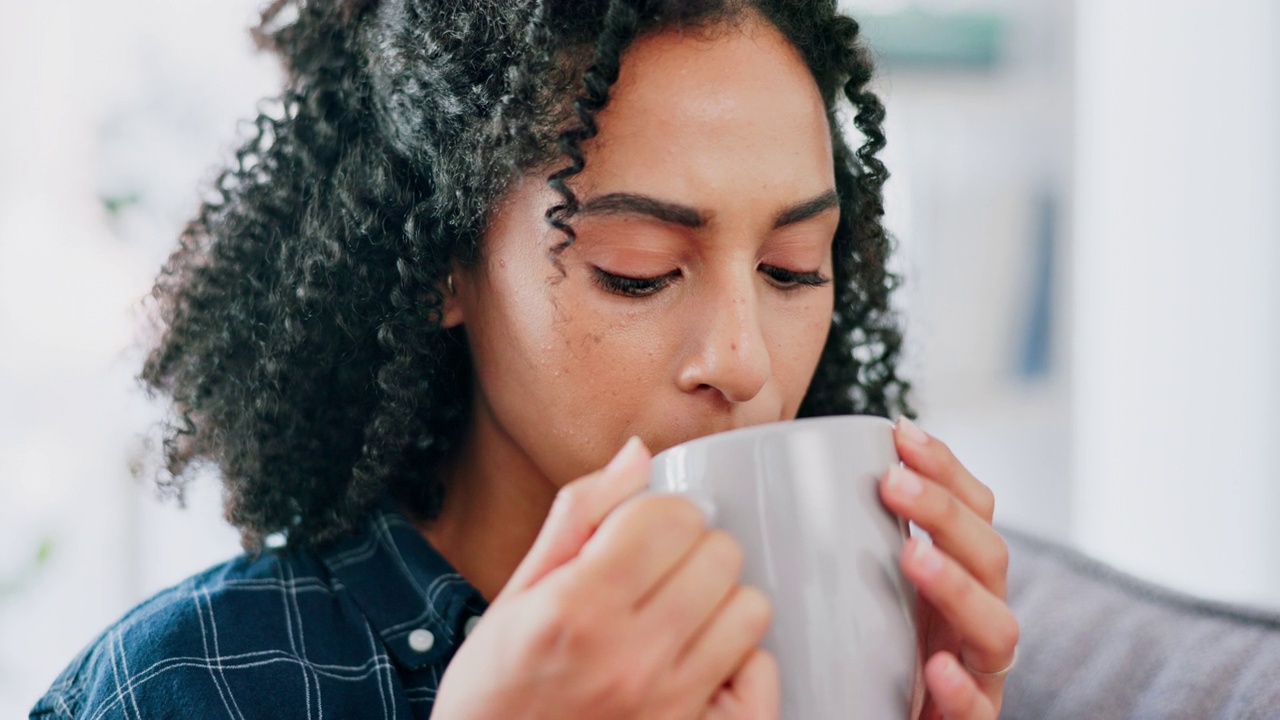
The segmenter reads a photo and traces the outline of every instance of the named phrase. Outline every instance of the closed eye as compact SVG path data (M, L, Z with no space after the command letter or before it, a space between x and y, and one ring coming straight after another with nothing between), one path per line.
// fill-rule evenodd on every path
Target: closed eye
M681 276L681 271L677 269L662 275L650 277L638 277L621 275L609 272L599 267L593 267L593 276L596 283L605 290L611 293L628 297L640 298L653 295L664 289L672 282ZM759 270L764 273L771 283L780 289L789 291L805 287L820 287L828 284L831 280L817 271L805 272L768 265L760 265Z
M831 280L817 271L805 272L795 271L771 265L762 265L758 268L767 276L774 285L784 290L793 290L803 287L820 287L829 283Z
M593 276L597 284L608 292L628 297L642 298L652 295L662 290L674 280L680 276L681 271L677 269L663 275L652 277L635 277L620 275L608 272L599 267L593 267Z

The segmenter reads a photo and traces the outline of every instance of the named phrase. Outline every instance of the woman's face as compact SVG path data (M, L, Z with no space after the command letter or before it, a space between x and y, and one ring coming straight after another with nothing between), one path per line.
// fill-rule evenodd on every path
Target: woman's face
M626 54L608 107L598 115L600 135L586 146L587 169L572 181L583 209L573 220L578 239L554 259L551 250L566 238L545 223L545 210L560 201L540 172L516 184L495 210L477 267L455 271L456 296L446 301L445 325L465 325L478 382L471 441L485 444L484 453L527 463L558 486L600 467L631 435L639 435L655 452L685 440L723 430L795 417L825 344L833 309L831 244L838 218L829 130L822 98L801 57L773 27L754 22L709 40L670 31L639 40Z

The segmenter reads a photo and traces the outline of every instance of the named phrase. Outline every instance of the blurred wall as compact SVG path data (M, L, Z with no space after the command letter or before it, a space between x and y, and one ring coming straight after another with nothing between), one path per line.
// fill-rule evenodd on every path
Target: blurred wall
M237 122L280 82L274 65L254 56L247 32L257 0L133 0L127 4L68 0L0 3L0 717L24 717L32 702L83 646L140 599L238 551L235 533L220 520L218 485L207 481L194 486L188 510L158 502L141 467L152 461L144 437L161 415L131 380L140 367L141 301L199 196L199 183L236 138Z
M1084 0L1078 4L1074 274L1073 420L1075 472L1072 537L1084 548L1124 568L1182 588L1237 599L1280 604L1280 280L1280 3L1264 0L1188 0L1180 3Z
M1074 40L1070 0L987 0L983 2L897 2L862 0L845 4L863 22L881 66L875 85L886 106L888 143L883 155L892 175L886 187L887 225L900 244L899 264L905 282L899 298L907 330L906 372L916 383L916 400L923 426L951 445L965 465L996 491L999 523L1063 541L1070 540L1072 482L1070 289L1065 284L1073 168Z
M876 84L888 108L889 224L901 243L909 375L917 380L923 425L949 443L969 468L997 492L997 522L1074 544L1125 570L1196 594L1280 607L1280 260L1278 129L1280 125L1280 4L1267 0L1180 3L1047 0L857 0L846 3L877 42L883 70Z

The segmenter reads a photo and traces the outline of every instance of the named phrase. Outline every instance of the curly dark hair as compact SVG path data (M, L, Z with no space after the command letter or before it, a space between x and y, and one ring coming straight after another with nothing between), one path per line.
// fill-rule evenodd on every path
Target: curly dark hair
M226 513L248 549L260 549L268 535L283 534L290 544L322 543L352 530L387 489L423 520L437 515L444 495L434 471L467 429L473 382L465 334L440 328L442 282L454 262L475 263L490 207L520 174L553 169L547 180L563 199L546 216L572 242L577 199L566 181L584 168L583 142L593 137L626 48L638 37L677 25L687 31L720 29L753 13L773 24L803 55L828 108L841 217L833 242L835 307L829 336L800 415L910 413L907 382L895 372L903 339L888 299L900 280L885 268L892 244L883 227L882 103L867 89L873 67L855 21L838 13L835 0L471 0L276 0L264 10L254 38L283 59L287 81L280 99L260 106L254 133L240 147L162 270L152 293L162 331L139 376L149 391L171 397L175 419L165 425L162 485L180 493L199 464L215 464L225 485ZM843 137L837 111L847 101L863 141L855 152Z

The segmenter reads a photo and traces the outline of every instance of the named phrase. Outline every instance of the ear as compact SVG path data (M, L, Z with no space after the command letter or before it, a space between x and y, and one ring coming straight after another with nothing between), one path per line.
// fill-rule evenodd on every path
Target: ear
M442 312L440 326L447 329L463 325L465 320L464 304L462 300L462 294L465 289L466 277L455 265L439 287L442 299L441 308Z

